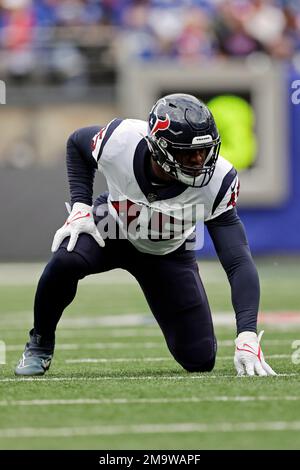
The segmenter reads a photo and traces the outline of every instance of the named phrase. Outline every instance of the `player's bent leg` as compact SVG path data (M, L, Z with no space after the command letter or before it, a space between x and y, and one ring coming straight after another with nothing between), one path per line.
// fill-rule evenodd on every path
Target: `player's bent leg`
M91 236L85 234L80 236L74 251L68 252L65 247L69 240L64 241L59 249L46 266L38 284L34 304L34 329L30 331L30 339L26 344L24 352L14 372L18 375L43 375L49 368L54 351L56 326L59 321L64 310L72 301L76 294L78 281L87 275L96 272L100 272L109 268L106 262L106 256L103 251L93 239Z
M217 346L215 337L212 330L211 325L202 325L197 334L197 328L198 320L194 317L199 317L199 307L196 307L182 313L186 317L183 323L187 324L190 322L194 325L196 334L188 331L190 329L183 324L181 327L165 328L164 334L169 349L175 360L188 372L209 372L213 370L215 363Z
M150 307L163 332L168 347L175 360L186 370L190 372L209 372L214 368L216 353L216 340L214 334L212 319L207 297L199 275L197 263L193 252L179 251L163 256L139 255L134 274L141 286Z
M64 248L60 248L54 255L50 261L46 266L42 275L39 281L35 298L34 313L34 329L30 330L29 340L26 344L25 349L18 365L15 370L16 375L42 375L49 369L54 352L56 327L64 309L69 305L74 298L76 293L78 280L84 277L87 272L87 263L80 255L74 252L69 253Z
M48 339L53 339L57 324L65 308L71 303L75 296L77 289L78 281L87 275L89 271L88 266L84 258L79 254L75 252L67 252L64 248L60 248L46 266L38 284L34 305L34 332Z
M209 372L213 370L215 363L217 348L216 339L213 332L212 324L203 324L200 319L202 315L206 315L202 308L198 306L193 308L189 311L179 312L174 311L174 316L185 316L183 319L171 326L164 322L160 324L168 347L175 360L188 372ZM191 331L190 325L193 325L195 331Z
M197 372L211 372L213 369L215 365L215 355L211 357L206 360L202 356L197 362L197 359L193 357L191 361L191 359L189 355L187 355L187 358L181 357L177 357L173 352L173 356L176 361L188 372L194 373ZM198 349L195 351L190 351L189 354L198 354L199 350Z

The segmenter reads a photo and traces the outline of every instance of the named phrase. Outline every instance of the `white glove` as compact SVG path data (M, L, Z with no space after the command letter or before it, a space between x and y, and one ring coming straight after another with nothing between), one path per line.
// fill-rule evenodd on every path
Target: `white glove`
M92 207L83 203L76 202L68 218L65 223L55 234L52 245L51 251L56 252L62 242L66 237L71 236L67 247L67 251L71 252L74 248L77 242L78 238L81 233L85 233L90 234L101 247L105 247L105 242L98 231L93 219Z
M235 340L236 350L235 348L234 364L238 374L238 376L248 375L253 377L256 373L258 376L277 375L271 367L265 362L260 343L264 331L261 331L258 336L255 332L250 332L246 331L239 334Z

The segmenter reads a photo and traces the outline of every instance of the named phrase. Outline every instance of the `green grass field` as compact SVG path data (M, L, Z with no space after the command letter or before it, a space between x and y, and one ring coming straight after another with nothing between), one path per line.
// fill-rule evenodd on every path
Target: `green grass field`
M233 363L233 343L235 328L228 284L220 265L214 262L200 263L200 269L214 315L216 332L219 344L217 363L213 372L208 374L187 374L171 357L138 287L132 278L125 273L117 271L82 281L75 301L66 311L58 329L56 354L49 372L45 377L23 380L14 376L13 369L23 349L31 323L33 298L36 282L42 267L34 265L0 265L0 339L6 343L6 365L0 365L0 449L300 449L300 364L300 355L292 345L300 347L300 276L299 259L287 259L258 260L262 291L261 309L265 332L262 345L266 358L279 375L275 377L236 378ZM274 312L288 312L282 316Z

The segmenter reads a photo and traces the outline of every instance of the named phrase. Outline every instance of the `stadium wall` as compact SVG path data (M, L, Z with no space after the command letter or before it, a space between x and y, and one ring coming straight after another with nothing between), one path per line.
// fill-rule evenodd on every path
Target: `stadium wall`
M285 111L286 115L288 137L287 135L286 151L288 155L288 188L287 197L284 202L270 209L261 207L245 208L240 208L239 213L246 229L251 248L253 253L258 255L273 254L289 254L300 253L300 139L300 102L299 104L292 101L292 96L295 90L292 86L296 80L300 80L300 72L291 67L286 72L286 87L283 91L286 95L287 99ZM205 241L205 245L199 256L209 256L213 254L214 250L208 234L206 232Z
M23 260L30 261L47 259L50 255L50 246L54 232L64 221L66 214L64 204L68 199L67 181L64 163L64 150L66 138L75 128L96 123L103 124L116 115L122 115L122 111L115 105L100 105L96 97L94 103L81 102L76 105L63 102L63 96L49 103L43 95L43 103L35 102L34 106L30 106L31 96L25 92L24 102L19 107L15 101L11 106L8 93L7 105L0 105L0 126L1 130L0 151L0 218L1 222L0 239L0 261L12 261ZM293 92L292 85L295 81L300 79L300 73L290 68L286 73L284 90L281 92L287 96L284 111L287 123L288 137L285 151L288 156L288 190L284 201L271 208L260 206L240 208L239 213L246 227L253 254L285 254L300 253L300 181L300 104L293 104L291 97ZM204 249L197 255L207 257L212 256L214 250L207 235ZM96 194L107 187L101 175L97 180L95 190Z

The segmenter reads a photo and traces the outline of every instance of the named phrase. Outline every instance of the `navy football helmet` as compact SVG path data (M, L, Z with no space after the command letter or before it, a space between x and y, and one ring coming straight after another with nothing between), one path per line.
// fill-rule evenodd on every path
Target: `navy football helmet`
M203 187L207 185L211 179L214 171L219 153L221 143L219 133L212 115L210 111L206 105L195 97L187 94L172 94L159 99L153 107L150 113L149 120L149 127L147 141L154 160L161 166L165 172L188 186L199 187ZM180 162L180 158L176 159L176 155L184 155L197 149L205 149L205 155L203 165L199 166L187 165Z

